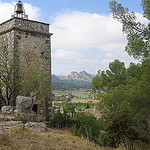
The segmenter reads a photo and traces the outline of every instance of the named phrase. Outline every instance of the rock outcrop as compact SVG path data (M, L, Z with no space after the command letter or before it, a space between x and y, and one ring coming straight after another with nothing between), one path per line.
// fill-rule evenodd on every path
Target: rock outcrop
M6 130L12 130L16 128L25 128L23 127L39 132L45 132L49 131L49 130L46 125L47 124L45 124L42 122L29 122L25 124L21 122L23 121L2 121L4 122L0 122L0 134Z
M28 122L30 123L26 123L25 126L26 127L39 132L44 132L48 131L46 124L42 122Z
M14 112L14 115L20 119L26 120L35 121L37 120L37 116L36 111L35 113L32 109L33 105L33 101L31 97L27 97L21 96L20 95L16 97L16 108Z

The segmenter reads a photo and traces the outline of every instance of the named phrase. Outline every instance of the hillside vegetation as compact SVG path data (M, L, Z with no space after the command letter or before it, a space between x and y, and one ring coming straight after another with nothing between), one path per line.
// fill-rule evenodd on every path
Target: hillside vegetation
M16 129L10 132L7 132L0 135L0 150L114 150L111 148L103 148L95 146L93 143L88 142L88 140L82 138L76 137L72 135L67 131L61 130L57 130L51 129L49 132L45 133L37 132L30 130L23 128L25 129Z

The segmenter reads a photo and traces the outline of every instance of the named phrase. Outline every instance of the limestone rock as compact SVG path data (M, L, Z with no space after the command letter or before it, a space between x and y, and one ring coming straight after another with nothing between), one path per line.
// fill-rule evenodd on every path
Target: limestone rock
M43 122L28 122L30 123L26 123L25 126L26 127L34 130L40 132L44 132L48 131L47 127L46 126Z
M30 97L26 97L18 95L16 98L16 109L21 110L32 110L33 102L32 98Z
M2 122L1 120L0 125L0 133L1 133L5 130L10 130L20 127L22 128L23 127L23 123L20 121L4 121Z
M0 116L0 120L7 121L15 120L15 117L13 116L1 115Z
M2 113L5 114L12 114L15 108L14 106L3 106L1 109Z
M24 120L29 121L29 120L32 121L36 121L37 116L36 111L35 113L32 109L33 105L33 101L31 97L27 97L21 96L20 95L16 97L16 111L15 109L14 114L17 118L26 121Z
M36 112L32 111L33 110L27 111L22 111L24 110L20 111L19 109L17 109L14 111L14 115L19 119L29 121L29 120L32 121L37 121L37 116Z

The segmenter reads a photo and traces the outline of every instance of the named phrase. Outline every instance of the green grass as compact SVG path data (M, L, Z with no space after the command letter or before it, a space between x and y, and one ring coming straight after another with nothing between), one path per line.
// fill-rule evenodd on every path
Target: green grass
M83 89L84 90L76 90L68 91L70 90L62 91L55 90L51 91L56 95L54 96L61 96L63 94L67 94L72 93L72 95L79 97L82 99L83 98L87 98L90 94L94 100L94 96L88 91L87 93L87 91Z
M92 101L92 103L96 103L100 101L99 100L95 100L94 97L95 96L91 94L90 91L87 91L83 89L79 90L75 90L69 91L70 90L63 91L53 90L53 92L55 95L56 96L60 96L66 94L66 95L70 93L72 93L73 96L76 96L70 101L73 103L80 103L78 102L83 103L89 103L87 102ZM58 102L60 102L59 100Z

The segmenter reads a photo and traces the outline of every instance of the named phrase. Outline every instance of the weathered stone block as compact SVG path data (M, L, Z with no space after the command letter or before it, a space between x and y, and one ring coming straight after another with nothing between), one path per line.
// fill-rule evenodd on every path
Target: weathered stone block
M33 105L33 101L31 97L27 97L21 96L20 95L16 97L16 108L14 112L14 115L19 119L24 119L34 121L36 121L37 116L36 111L35 113L32 109Z
M13 106L3 106L1 109L2 113L5 114L12 114L14 111L15 107Z
M25 111L21 111L17 109L14 111L14 115L20 120L33 121L37 121L37 116L36 112L32 111L33 110L27 111L23 110Z
M20 95L16 97L16 109L20 110L21 112L21 110L24 111L32 110L33 102L33 101L31 97L27 97L21 96Z

